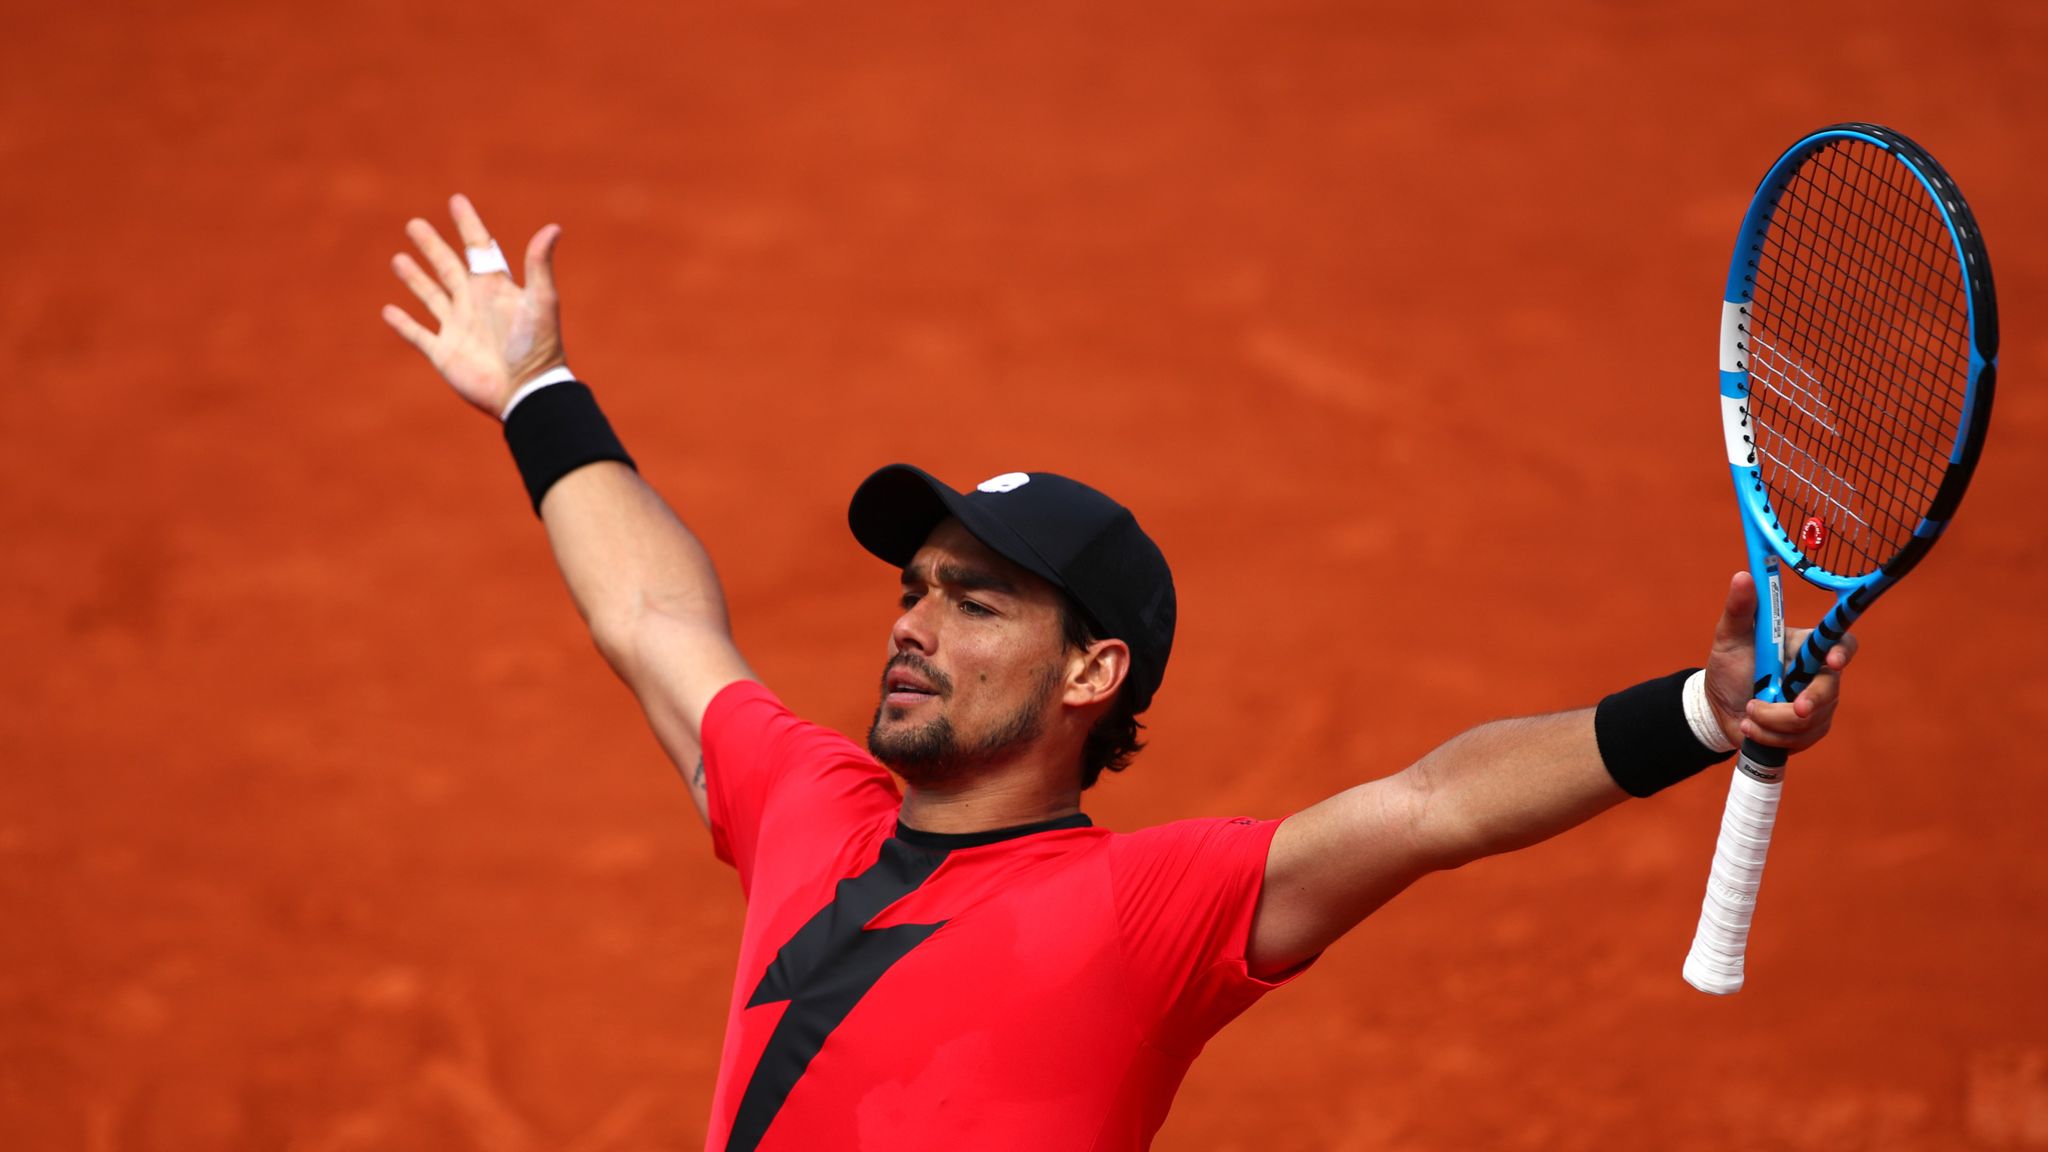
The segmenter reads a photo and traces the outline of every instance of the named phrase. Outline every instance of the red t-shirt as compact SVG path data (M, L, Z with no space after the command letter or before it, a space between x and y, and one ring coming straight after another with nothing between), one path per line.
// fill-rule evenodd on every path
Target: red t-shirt
M900 798L891 777L847 737L796 718L763 686L745 681L725 688L707 708L702 730L714 847L738 871L748 908L707 1145L709 1152L880 1149L891 1151L1145 1149L1189 1066L1208 1038L1277 983L1249 976L1244 952L1276 822L1195 819L1122 835L1091 826L1085 816L961 837L924 833L898 825Z

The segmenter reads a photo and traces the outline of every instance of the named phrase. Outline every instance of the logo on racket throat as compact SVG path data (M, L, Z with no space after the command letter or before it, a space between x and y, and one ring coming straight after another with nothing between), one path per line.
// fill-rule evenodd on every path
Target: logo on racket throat
M1827 541L1827 527L1819 517L1807 517L1798 534L1798 545L1801 551L1810 556L1823 548Z

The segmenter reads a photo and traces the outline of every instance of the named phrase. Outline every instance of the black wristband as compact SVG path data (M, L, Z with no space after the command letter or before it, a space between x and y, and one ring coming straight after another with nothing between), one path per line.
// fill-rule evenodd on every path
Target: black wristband
M1683 697L1684 683L1696 669L1686 669L1668 676L1647 681L1605 697L1596 708L1594 721L1597 746L1606 769L1620 787L1634 797L1646 797L1728 758L1733 752L1716 752L1703 745L1687 721Z
M570 472L598 461L616 461L634 468L634 462L626 452L587 386L577 381L565 381L538 389L520 401L503 425L506 439L537 516L544 496L555 483Z

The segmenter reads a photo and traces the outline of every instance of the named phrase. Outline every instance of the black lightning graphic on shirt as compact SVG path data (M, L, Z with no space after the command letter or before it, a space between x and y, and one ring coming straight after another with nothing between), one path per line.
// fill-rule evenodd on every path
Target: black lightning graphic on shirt
M788 1000L743 1094L727 1144L728 1152L754 1152L790 1093L829 1036L884 974L946 923L904 924L873 930L863 928L874 916L924 883L946 858L947 851L919 849L892 837L883 843L877 862L861 874L837 883L833 900L812 917L781 948L747 1003L748 1008Z

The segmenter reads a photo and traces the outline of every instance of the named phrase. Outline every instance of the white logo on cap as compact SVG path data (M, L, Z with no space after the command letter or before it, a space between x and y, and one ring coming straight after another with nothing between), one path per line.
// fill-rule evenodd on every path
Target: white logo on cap
M1008 472L991 478L980 483L977 487L979 491L990 493L1006 493L1021 487L1030 481L1030 475L1022 472Z

